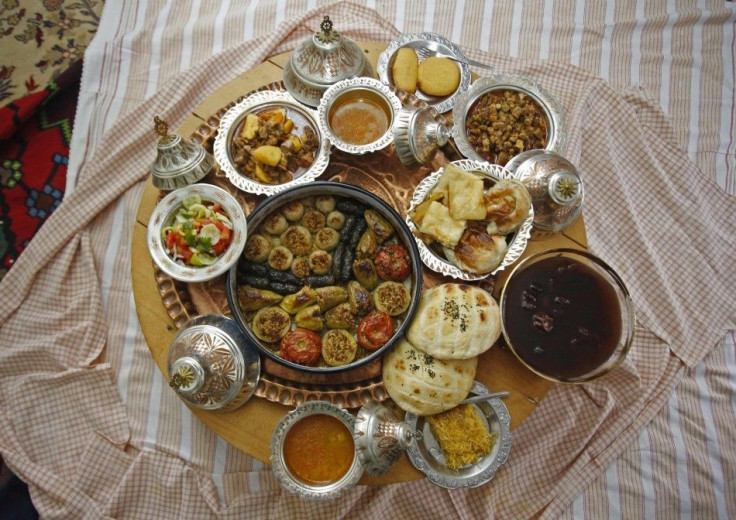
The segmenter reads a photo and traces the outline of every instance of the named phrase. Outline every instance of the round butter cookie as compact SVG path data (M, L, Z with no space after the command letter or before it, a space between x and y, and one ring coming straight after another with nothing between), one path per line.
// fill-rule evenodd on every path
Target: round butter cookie
M452 60L448 58L434 56L425 59L418 65L418 71L417 86L426 94L434 96L447 96L453 93L459 86L461 77L458 65Z
M501 319L499 306L493 297L486 291L478 287L465 284L446 283L424 291L412 322L407 333L407 339L414 345L420 345L425 352L439 359L465 359L474 357L488 350L495 342L501 334Z
M453 408L466 398L472 386L476 374L477 358L458 360L439 360L415 347L406 339L402 339L384 356L382 372L384 385L389 395L399 407L408 412L423 416L437 413Z

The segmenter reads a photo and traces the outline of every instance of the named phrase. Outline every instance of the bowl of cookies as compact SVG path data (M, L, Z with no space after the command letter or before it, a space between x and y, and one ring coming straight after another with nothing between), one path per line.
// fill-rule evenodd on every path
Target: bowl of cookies
M460 48L445 38L435 33L420 33L405 35L391 42L379 58L377 65L377 72L380 79L386 84L414 95L425 102L440 113L446 112L452 109L460 94L469 88L471 80L470 70L465 56Z
M510 172L501 166L479 161L461 160L448 163L422 180L415 189L405 220L416 239L421 259L427 267L444 275L467 281L479 280L503 270L518 260L524 251L531 235L534 212L529 194L525 186Z
M295 187L268 198L251 213L248 219L250 234L241 258L229 271L225 294L233 317L248 338L268 358L287 368L314 374L336 373L363 366L376 359L402 336L416 309L422 285L421 261L410 231L397 212L375 195L361 188L342 183L317 181L307 185Z

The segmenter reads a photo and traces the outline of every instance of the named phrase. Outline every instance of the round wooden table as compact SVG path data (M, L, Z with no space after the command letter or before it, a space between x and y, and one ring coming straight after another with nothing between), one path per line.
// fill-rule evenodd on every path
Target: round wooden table
M167 379L166 358L169 346L181 324L174 321L170 312L172 306L184 305L181 315L197 314L192 302L174 300L165 303L166 298L174 298L175 290L172 283L171 292L162 291L161 282L156 279L146 244L146 228L151 213L159 198L159 192L148 180L143 193L137 215L132 247L132 278L136 308L142 330L154 360ZM191 407L194 414L204 423L232 445L264 462L269 463L271 435L280 419L292 408L261 398L253 397L243 407L228 413L205 411ZM480 356L476 378L487 386L490 391L511 391L505 402L510 413L512 429L519 425L538 405L553 383L539 377L524 367L506 350L496 346ZM189 136L221 109L242 96L267 84L281 80L283 66L290 54L286 53L274 57L223 85L198 105L176 132L183 136ZM523 256L539 251L559 247L586 248L584 223L581 217L574 225L563 233L541 241L531 240ZM381 484L401 482L423 478L423 474L412 466L404 454L398 464L385 476L378 478L365 474L361 480L362 484ZM375 69L379 55L386 48L385 44L358 42ZM508 271L504 271L498 276L494 293L496 297Z

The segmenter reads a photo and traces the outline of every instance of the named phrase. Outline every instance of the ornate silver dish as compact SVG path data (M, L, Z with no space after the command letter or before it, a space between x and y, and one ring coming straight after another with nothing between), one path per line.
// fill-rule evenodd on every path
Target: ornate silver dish
M443 54L452 56L456 61L461 73L460 84L455 92L449 96L441 97L430 96L418 90L413 94L441 113L451 110L458 99L460 94L470 88L471 76L466 56L458 46L438 34L426 32L426 33L409 34L392 41L379 57L377 64L377 75L385 83L394 86L391 70L395 53L402 47L410 47L415 49L430 48Z
M392 127L397 114L401 108L401 102L392 89L375 79L364 77L359 77L340 81L327 89L319 104L317 111L318 122L321 133L339 150L358 155L382 149L392 143L394 135ZM333 119L338 113L342 107L346 107L353 103L359 103L376 111L385 118L387 123L386 130L377 139L365 144L357 144L347 141L335 132L333 128Z
M325 15L319 30L311 37L302 42L292 54L283 69L283 82L288 91L298 100L308 106L317 107L321 99L328 87L344 79L361 76L373 77L373 69L359 46L351 39L340 35L333 27L332 21Z
M235 198L223 189L209 184L197 183L172 191L161 200L154 209L149 220L147 231L147 245L152 258L157 266L164 272L176 280L193 283L210 280L224 273L237 263L247 240L247 221L243 208ZM167 252L162 237L162 230L171 224L178 209L182 207L184 199L193 194L199 195L202 200L217 203L225 210L233 226L232 241L227 249L210 265L198 267L185 265L175 261Z
M420 257L425 265L434 271L450 277L467 281L476 281L493 275L509 266L518 260L524 252L531 234L534 216L532 209L519 229L509 236L511 237L506 255L500 265L490 273L477 274L466 271L452 264L439 253L427 246L419 237L415 237ZM492 180L511 179L517 177L506 169L498 165L465 159L450 163L464 170L484 175ZM421 181L414 191L405 221L413 233L418 228L409 215L427 196L438 182L443 170L441 169L434 172Z
M329 415L338 419L343 423L349 432L353 432L355 425L355 417L348 412L332 404L322 401L309 401L300 405L294 410L288 413L278 424L273 434L270 448L271 452L270 459L273 471L280 485L287 491L301 498L313 501L326 501L338 498L358 483L364 471L364 467L356 452L351 465L346 474L335 482L320 486L307 484L294 476L288 468L284 455L284 442L289 431L298 421L310 415L321 414Z
M324 172L329 162L330 143L320 130L314 111L300 104L292 95L285 91L266 90L253 93L228 110L222 118L213 149L215 159L229 180L238 188L246 192L255 194L272 195L290 187L310 182ZM299 168L291 181L280 184L263 184L252 179L239 172L234 163L231 150L233 138L248 114L280 106L287 110L287 117L293 120L297 130L309 127L316 134L320 144L312 164L307 168Z
M409 427L421 433L422 439L410 444L406 451L412 464L426 475L436 485L449 489L478 487L490 481L495 475L498 469L507 461L512 445L512 438L510 430L510 416L506 407L500 398L492 398L488 401L474 404L486 421L489 432L496 436L496 441L490 454L483 457L476 463L456 470L449 469L445 464L445 459L428 423L423 418L410 413L406 413L405 420ZM484 395L490 393L484 385L476 381L471 390L470 395Z
M490 76L478 78L467 91L463 92L458 98L452 110L453 122L452 135L456 145L461 154L467 158L482 161L486 161L475 149L468 140L466 129L467 118L474 104L484 95L495 90L511 90L526 94L540 107L546 116L547 124L547 143L546 150L560 152L566 140L566 131L563 111L557 100L531 78L518 75L495 74Z

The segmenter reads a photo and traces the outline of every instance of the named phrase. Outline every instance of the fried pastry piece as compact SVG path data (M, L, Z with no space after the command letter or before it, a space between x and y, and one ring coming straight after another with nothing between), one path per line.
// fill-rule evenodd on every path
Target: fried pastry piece
M487 227L488 235L505 235L517 230L525 220L532 206L531 198L526 188L520 181L513 179L505 179L498 182L485 193L484 200L486 211L486 219L490 221Z
M465 229L461 238L453 249L443 248L446 258L452 263L461 269L476 274L482 274L491 272L499 266L506 254L508 247L504 236L488 234L486 230L475 226L470 226Z

